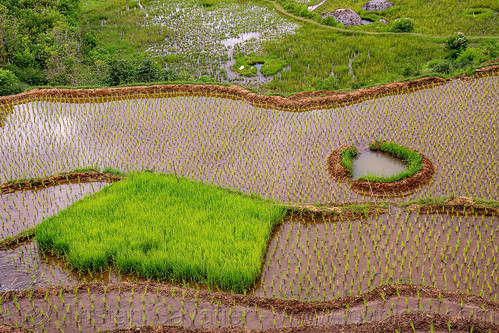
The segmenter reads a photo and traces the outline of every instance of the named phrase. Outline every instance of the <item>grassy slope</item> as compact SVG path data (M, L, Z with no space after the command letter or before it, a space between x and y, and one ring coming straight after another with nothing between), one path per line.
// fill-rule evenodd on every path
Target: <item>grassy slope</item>
M354 35L300 21L301 26L293 35L284 37L280 40L268 42L263 46L264 55L287 62L289 68L279 73L273 81L256 89L258 93L287 95L298 92L316 90L349 90L409 79L423 75L436 75L433 70L425 68L425 64L435 59L445 59L444 38L422 37L407 35ZM102 59L115 59L144 57L148 46L162 41L166 38L175 38L175 32L160 26L144 24L149 20L134 0L113 0L107 1L89 0L82 3L84 14L96 34ZM413 0L394 9L392 17L411 16L416 20L417 32L438 33L448 34L436 29L445 25L431 20L443 20L442 16L453 21L460 22L460 16L454 12L443 15L442 11L448 1L433 1L437 10L431 15L425 16L427 21L420 23L412 13L416 10L417 1ZM168 64L169 68L174 68L179 59L174 53L158 60L162 65ZM260 6L274 7L270 2L262 0L238 0L237 2L250 2ZM487 33L497 33L497 23L484 24L490 29ZM444 75L450 77L468 70L463 68ZM154 0L143 0L142 3L146 9L154 4ZM345 4L352 2L352 8L360 7L363 2L354 2L347 0ZM349 59L354 59L352 65L354 78L349 70ZM191 78L187 81L200 79L191 73ZM237 0L225 0L221 3L229 3ZM331 69L337 77L330 77ZM333 4L336 0L330 0L329 5ZM480 46L477 41L472 46ZM221 5L218 1L213 6ZM479 26L475 21L472 26ZM181 72L188 77L189 73ZM457 29L449 28L451 32Z
M393 36L349 35L310 25L304 25L293 35L285 37L278 41L266 43L265 50L273 56L283 58L290 66L290 70L282 72L280 77L263 87L271 92L294 92L316 90L350 89L402 80L409 75L414 74L427 62L433 59L446 57L442 41L427 40L410 36ZM337 77L337 82L335 86L329 86L322 81L329 77L332 70ZM349 72L349 59L354 59L352 65L355 80Z
M390 22L401 17L411 17L415 22L415 32L433 35L448 35L460 31L468 35L474 36L489 35L497 35L499 32L499 2L496 0L469 0L465 1L447 0L435 0L431 1L413 0L389 0L395 5L391 9L381 12L381 16L385 17ZM317 9L319 13L331 11L340 8L349 8L359 13L363 5L367 0L363 1L353 0L329 0L324 5ZM478 8L489 8L496 14L471 17L465 14L466 10ZM368 30L373 27L363 27Z
M224 289L241 292L249 289L260 275L261 265L272 229L281 219L285 210L272 202L246 196L211 186L162 174L132 174L125 180L114 184L66 209L57 215L42 222L37 228L36 239L40 248L65 255L72 266L82 271L97 271L106 269L110 265L125 273L134 273L150 278L188 280L220 286Z

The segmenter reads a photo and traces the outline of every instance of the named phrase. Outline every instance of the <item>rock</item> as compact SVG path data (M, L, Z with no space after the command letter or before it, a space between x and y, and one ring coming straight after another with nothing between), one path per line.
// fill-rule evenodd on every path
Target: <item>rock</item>
M367 11L381 11L393 7L393 5L391 2L384 0L372 0L367 2L363 5L362 10Z
M337 9L337 10L327 13L323 14L323 17L332 16L333 16L338 23L342 23L346 26L355 26L360 25L362 24L362 20L360 16L352 10L350 9Z
M389 22L388 21L384 19L381 19L377 22L385 23L383 24L388 24Z

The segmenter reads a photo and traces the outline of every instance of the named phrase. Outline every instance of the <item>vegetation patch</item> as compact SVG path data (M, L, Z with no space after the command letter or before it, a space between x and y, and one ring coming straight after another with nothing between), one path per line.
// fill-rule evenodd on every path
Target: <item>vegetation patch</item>
M462 12L462 16L469 18L475 18L473 19L480 18L489 18L493 16L495 12L491 9L487 8L474 8L472 9L468 9Z
M396 181L413 176L417 173L422 169L422 163L423 157L418 153L408 148L403 146L396 143L383 141L375 141L369 145L370 150L383 152L394 156L404 161L408 165L407 170L397 174L390 177L383 177L375 175L368 175L358 178L361 179L366 180L374 182L383 182L387 183Z
M357 156L358 152L358 150L354 147L349 147L341 152L341 157L342 157L341 161L341 165L349 171L350 175L351 176L352 176L353 168L353 159Z
M244 76L252 77L257 75L257 69L254 65L258 64L262 64L260 71L263 76L270 76L275 74L280 71L286 66L287 62L283 60L277 59L267 56L252 54L245 56L241 54L235 57L236 63L230 68L234 71Z
M64 256L73 267L82 272L103 271L113 266L122 273L135 274L149 278L177 281L186 280L218 286L226 290L244 292L253 286L259 276L268 241L273 229L281 220L286 210L272 202L169 175L148 173L136 173L92 196L86 198L55 216L43 221L37 228L36 238L39 248Z

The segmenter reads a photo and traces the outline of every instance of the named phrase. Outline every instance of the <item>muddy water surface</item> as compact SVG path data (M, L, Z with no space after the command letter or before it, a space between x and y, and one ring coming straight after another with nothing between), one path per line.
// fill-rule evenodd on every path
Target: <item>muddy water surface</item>
M34 191L20 191L12 193L0 195L0 239L15 235L20 232L34 226L39 223L44 219L57 213L85 196L96 192L103 188L108 183L84 183L82 184L71 184L47 187L47 188Z
M290 216L270 243L260 283L255 291L256 295L265 297L306 300L321 300L360 294L380 285L390 283L404 283L429 285L443 290L467 293L493 299L499 298L499 288L496 271L499 242L497 231L499 227L499 218L478 216L420 215L393 208L391 213L354 221L342 222L332 222L327 219L318 219L315 224L305 224L299 213Z
M360 151L356 158L353 161L352 171L354 179L367 175L373 175L387 177L395 175L407 169L407 165L400 159L384 153L366 150L367 151Z
M133 292L97 292L90 290L72 294L47 295L43 298L21 299L3 304L0 321L36 330L44 329L48 332L68 331L72 332L80 330L91 332L147 325L162 325L181 326L189 328L243 327L254 330L284 327L312 326L351 323L359 323L384 319L390 316L406 313L423 311L427 313L445 314L456 317L472 317L487 321L499 322L499 313L482 309L476 305L451 302L444 299L390 298L385 301L370 302L347 309L336 310L326 313L307 313L291 315L277 311L251 306L227 305L217 302L184 298L180 295L161 292L153 290ZM17 306L24 310L18 312Z

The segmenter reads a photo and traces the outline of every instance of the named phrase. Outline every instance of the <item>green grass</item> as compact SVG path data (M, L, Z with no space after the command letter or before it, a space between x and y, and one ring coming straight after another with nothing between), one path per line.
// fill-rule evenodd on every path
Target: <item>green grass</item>
M499 3L495 0L472 0L468 1L440 0L427 1L423 2L419 0L390 0L395 6L387 10L376 13L385 18L390 22L402 17L409 17L413 19L415 23L415 28L414 32L432 35L449 35L454 33L460 31L468 35L497 35L499 32L499 14L495 13L499 10ZM366 13L360 9L366 1L348 0L328 0L327 3L316 10L318 13L327 12L341 8L349 8L362 15ZM379 26L369 25L361 27L362 30L375 31L386 25L380 24ZM473 17L473 12L477 13Z
M278 73L273 81L260 87L261 91L271 93L293 93L305 91L324 90L325 82L331 77L335 77L337 89L342 90L350 90L403 80L409 77L419 75L426 64L435 59L443 59L447 56L444 47L445 39L437 40L424 39L412 36L398 35L383 36L375 35L349 35L318 26L310 25L302 25L293 35L285 36L278 40L264 43L263 48L265 54L271 57L284 60L289 64L289 69ZM349 69L350 60L353 73L353 77ZM429 76L435 73L424 73Z
M241 75L252 77L252 76L256 76L257 72L256 67L253 66L256 64L262 64L261 70L262 76L268 76L273 75L282 70L286 66L287 62L283 60L273 58L268 56L258 55L253 53L246 56L240 55L235 57L236 61L235 65L233 65L231 69ZM242 65L245 68L240 69Z
M395 175L388 177L379 176L375 175L368 175L360 177L357 179L367 180L373 182L393 182L397 181L413 176L421 170L422 166L421 164L423 159L421 155L403 146L396 143L383 141L376 141L370 144L370 150L383 152L394 156L404 161L407 165L407 169Z
M62 83L56 80L46 82L47 85L56 86L63 84L98 87L109 85L110 61L117 59L127 62L152 58L159 68L167 68L178 77L155 78L165 83L190 82L206 83L224 82L228 76L223 66L229 58L227 52L217 43L245 32L261 32L263 37L268 39L256 47L256 41L237 47L233 52L247 55L237 59L233 70L247 76L256 76L256 68L250 64L263 63L261 71L264 76L276 75L271 82L254 87L256 93L287 96L295 93L318 90L351 90L434 75L448 78L465 73L472 73L473 69L498 56L499 48L488 45L498 40L497 3L492 0L472 1L460 5L450 0L433 0L422 6L418 0L394 1L394 8L378 13L359 11L364 2L331 0L317 12L344 7L349 7L359 12L363 18L374 20L384 17L391 22L400 17L411 17L416 23L414 34L390 33L391 26L377 22L370 25L345 29L323 25L319 13L312 14L307 10L305 16L312 15L310 19L301 18L283 9L279 4L296 3L289 0L272 1L268 0L175 0L168 4L155 0L141 0L149 16L139 8L135 0L89 0L81 3L83 15L96 39L97 46L85 55L85 60L70 83ZM462 59L451 62L445 49L445 38L459 30L469 37L471 51ZM155 15L161 15L165 9L173 19L176 15L175 6L188 9L185 20L173 27L153 23ZM218 23L225 16L238 18L230 25L226 25L211 36L203 26ZM256 6L261 9L260 13L273 12L271 23L263 23L261 15L242 16ZM293 26L295 22L300 26L291 34L276 27ZM193 44L181 44L191 37L197 42ZM138 78L123 81L136 86ZM269 32L278 39L269 38ZM169 52L162 52L164 46ZM184 45L178 48L171 45ZM244 65L244 70L237 70Z
M350 147L350 148L343 150L341 154L342 156L341 165L345 168L350 172L350 175L352 175L353 169L353 159L357 156L358 152L356 148L354 147Z
M267 244L272 230L282 219L286 210L270 201L169 175L149 173L132 173L124 180L105 188L98 193L84 199L55 216L43 221L37 228L36 239L40 248L65 256L71 266L82 272L92 272L105 270L112 266L122 273L137 274L143 277L177 281L192 281L220 287L225 290L244 292L253 286L259 276Z

